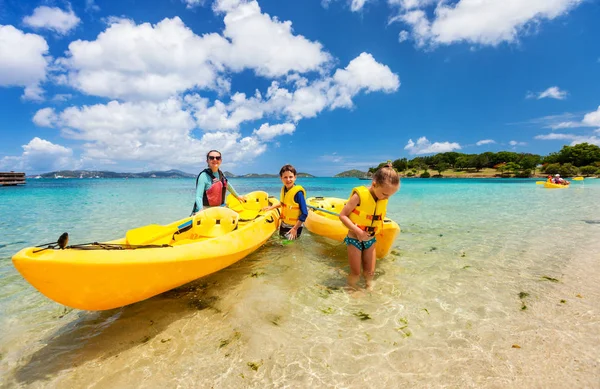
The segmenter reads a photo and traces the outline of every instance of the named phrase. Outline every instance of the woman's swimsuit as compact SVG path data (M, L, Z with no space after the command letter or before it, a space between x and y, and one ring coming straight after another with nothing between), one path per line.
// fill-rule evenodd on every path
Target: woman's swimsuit
M346 245L352 245L361 251L364 251L368 249L376 242L376 238L374 237L371 239L367 241L361 241L357 239L351 238L347 235L344 239L344 243L346 243Z

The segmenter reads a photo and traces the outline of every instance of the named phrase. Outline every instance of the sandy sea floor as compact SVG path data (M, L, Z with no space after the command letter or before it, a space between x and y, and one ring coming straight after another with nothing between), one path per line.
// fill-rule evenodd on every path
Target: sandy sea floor
M255 253L227 269L151 299L119 309L99 312L74 311L49 301L23 282L18 274L4 273L2 308L0 352L0 386L42 388L172 388L357 388L436 387L519 388L600 388L600 216L597 205L586 201L541 224L545 206L535 207L535 200L511 207L468 199L469 207L459 201L429 201L414 190L390 205L389 214L403 227L392 254L378 262L375 291L350 294L343 290L348 269L345 246L307 233L299 241L287 244L275 237ZM569 201L596 193L571 192ZM557 193L545 201L566 201Z

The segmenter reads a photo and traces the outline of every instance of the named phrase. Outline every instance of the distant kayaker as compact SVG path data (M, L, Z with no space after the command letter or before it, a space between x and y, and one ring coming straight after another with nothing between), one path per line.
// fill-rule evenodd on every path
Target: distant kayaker
M192 215L202 209L217 206L221 206L225 203L226 193L228 191L234 195L240 202L246 202L243 196L240 197L219 168L222 162L222 157L220 152L216 150L212 150L207 153L207 160L208 167L199 174L196 180L196 198L193 209Z
M297 173L296 169L291 165L287 164L282 167L279 173L283 186L280 193L280 204L273 206L263 208L262 211L267 211L277 208L281 208L280 226L279 231L280 236L293 240L299 237L303 229L303 225L308 215L308 210L306 204L306 192L302 186L295 184Z
M340 213L339 219L349 229L348 234L344 240L347 246L348 258L350 266L350 273L348 277L348 284L350 288L357 289L356 285L360 277L361 267L367 290L371 290L373 286L373 280L376 263L376 235L383 226L383 221L386 215L387 203L389 198L398 191L400 184L399 176L389 161L386 166L380 167L373 176L372 183L369 187L362 186L354 188L346 204Z
M567 185L570 183L559 176L561 175L559 174L555 174L554 181L555 184L566 185Z

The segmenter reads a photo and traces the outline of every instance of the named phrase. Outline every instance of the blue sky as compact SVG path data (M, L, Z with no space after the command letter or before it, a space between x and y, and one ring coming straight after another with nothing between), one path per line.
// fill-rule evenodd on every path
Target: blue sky
M325 177L352 168L364 170L384 160L450 151L469 153L508 150L546 155L566 145L587 142L600 145L600 2L588 0L257 0L46 1L0 0L0 171L17 170L32 174L61 169L86 169L133 171L178 169L195 173L205 165L205 153L212 148L223 151L223 169L237 174L275 172L286 162L295 165L298 170Z

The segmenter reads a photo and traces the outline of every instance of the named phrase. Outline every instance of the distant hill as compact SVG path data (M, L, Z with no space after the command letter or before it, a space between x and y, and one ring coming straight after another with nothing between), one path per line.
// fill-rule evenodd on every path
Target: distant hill
M263 174L251 173L243 175L237 176L233 175L229 176L227 173L224 174L228 177L250 178L279 178L279 174ZM307 173L297 173L297 177L307 178L311 178L316 177L312 175Z
M42 178L193 178L197 177L197 174L192 174L177 170L172 169L167 171L153 171L137 173L120 173L108 171L71 170L67 170L55 171L39 175ZM224 173L226 177L231 178L278 178L279 174L262 174L252 173L244 175L236 175L230 172L226 171ZM307 173L298 173L297 177L315 177ZM32 175L27 178L33 178L39 176L37 175Z
M363 172L359 170L355 169L345 171L338 174L333 177L349 177L362 178L366 178L367 176L367 172Z
M196 177L196 175L187 173L179 170L155 171L136 173L120 173L108 171L69 170L64 170L60 171L55 171L39 175L43 178L187 178ZM29 176L31 177L38 177L37 176Z

